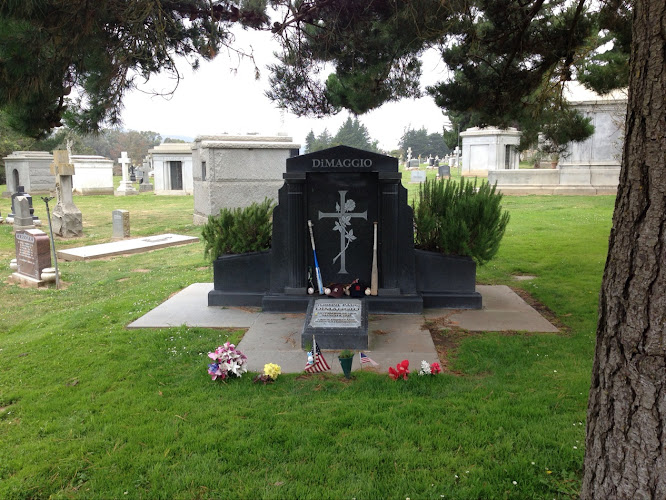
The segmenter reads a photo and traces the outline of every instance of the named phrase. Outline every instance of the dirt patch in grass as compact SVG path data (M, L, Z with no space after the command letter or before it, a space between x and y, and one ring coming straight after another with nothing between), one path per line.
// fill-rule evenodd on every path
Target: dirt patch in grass
M135 269L130 272L141 273L148 273L151 271L148 269Z
M447 316L433 321L428 321L424 326L430 333L437 352L441 368L444 373L463 376L462 372L455 370L451 368L456 356L458 347L463 339L469 336L476 335L476 333L454 326L447 324Z

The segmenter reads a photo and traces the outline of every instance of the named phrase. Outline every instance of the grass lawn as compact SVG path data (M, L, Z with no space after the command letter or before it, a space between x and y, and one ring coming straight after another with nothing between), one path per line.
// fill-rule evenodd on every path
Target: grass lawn
M451 360L451 374L393 382L386 374L360 373L350 381L331 375L281 375L273 385L253 384L250 375L226 383L212 382L206 372L207 353L225 341L239 342L242 330L187 328L128 330L124 327L191 283L212 281L212 270L203 257L203 245L189 245L98 261L60 263L64 290L34 290L0 281L0 498L275 498L410 499L577 498L583 464L586 403L591 371L598 295L611 223L614 197L504 197L511 219L498 256L478 272L478 282L520 287L553 311L565 331L560 334L439 332L459 341ZM85 237L74 241L56 241L58 248L110 241L112 209L129 209L132 236L172 232L198 236L199 228L192 225L193 198L141 195L129 197L95 196L73 198L83 215ZM7 277L14 248L11 227L3 223L0 227L0 263ZM36 212L45 219L44 203L35 196ZM9 213L9 199L0 199L2 217ZM516 275L534 275L533 281L515 281Z

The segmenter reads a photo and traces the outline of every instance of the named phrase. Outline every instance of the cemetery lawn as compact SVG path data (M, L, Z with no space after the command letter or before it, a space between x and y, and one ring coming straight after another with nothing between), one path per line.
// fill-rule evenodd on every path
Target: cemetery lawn
M415 368L407 381L391 381L384 365L379 374L355 372L352 381L333 375L282 375L271 385L252 384L252 374L224 383L212 382L206 372L207 353L226 341L239 342L242 330L186 328L128 330L124 327L191 283L212 281L212 268L203 258L202 243L95 261L60 263L64 290L37 290L6 283L14 247L11 226L0 224L0 262L5 276L0 282L0 498L381 498L412 499L577 498L583 465L586 407L593 355L598 297L615 197L505 197L502 201L512 216L498 256L478 271L478 282L519 287L552 311L562 334L482 333L435 331L452 345L448 373L434 377L417 377ZM59 249L110 241L112 209L129 209L132 237L167 232L199 236L200 228L192 225L193 198L141 195L129 197L95 196L73 198L84 216L84 238L56 243ZM44 202L35 196L36 213L45 218ZM0 199L2 217L9 213L9 199ZM520 282L514 277L527 275L535 278Z

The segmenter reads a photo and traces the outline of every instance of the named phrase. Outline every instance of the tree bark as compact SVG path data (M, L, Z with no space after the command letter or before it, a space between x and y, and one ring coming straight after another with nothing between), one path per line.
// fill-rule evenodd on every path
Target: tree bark
M664 431L666 420L666 133L666 2L653 0L635 0L634 5L632 55L625 140L620 178L607 259L600 296L596 348L588 407L585 462L581 498L586 499L666 499L666 438Z

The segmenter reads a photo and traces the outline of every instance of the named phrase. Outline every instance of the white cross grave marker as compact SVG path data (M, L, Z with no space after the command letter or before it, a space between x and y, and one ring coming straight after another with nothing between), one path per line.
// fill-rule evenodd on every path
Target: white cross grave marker
M129 180L129 166L131 163L131 159L127 156L127 152L123 151L117 161L121 164L122 168L122 181L121 181L116 194L122 195L131 194L136 194L138 193Z

